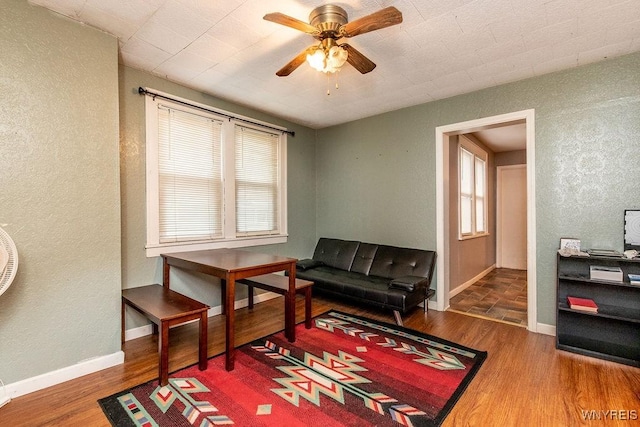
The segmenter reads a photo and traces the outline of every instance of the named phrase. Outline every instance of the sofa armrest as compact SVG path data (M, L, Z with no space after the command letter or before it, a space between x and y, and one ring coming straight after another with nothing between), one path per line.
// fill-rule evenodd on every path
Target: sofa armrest
M419 276L404 276L398 278L392 279L389 284L389 289L397 289L412 292L417 288L422 286L423 288L428 282L428 278L423 277Z
M298 261L297 260L296 267L298 270L304 271L320 266L324 265L325 264L321 261L316 260L312 259L303 259Z

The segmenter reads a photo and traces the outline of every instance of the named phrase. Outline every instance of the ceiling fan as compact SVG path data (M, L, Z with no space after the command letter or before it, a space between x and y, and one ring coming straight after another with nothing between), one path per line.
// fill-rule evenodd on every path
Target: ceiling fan
M288 76L306 60L313 68L326 73L336 72L346 61L362 74L372 71L377 65L357 50L348 44L338 42L343 38L348 38L401 23L402 19L402 13L394 7L389 7L350 22L346 11L337 5L327 4L316 8L310 13L308 23L281 13L270 13L264 16L265 20L286 26L309 34L320 42L304 50L282 68L275 73L279 76Z

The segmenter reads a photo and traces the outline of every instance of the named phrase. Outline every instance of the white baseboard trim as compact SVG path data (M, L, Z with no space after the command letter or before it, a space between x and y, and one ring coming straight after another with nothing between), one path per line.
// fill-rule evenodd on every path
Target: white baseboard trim
M125 331L125 341L131 340L152 334L153 330L153 324L148 324L143 326L126 330Z
M112 354L97 357L83 361L71 366L63 368L30 378L6 385L6 391L9 398L15 398L27 394L77 378L89 374L124 363L124 351L118 351Z
M428 310L436 310L437 312L437 302L435 301L428 300L427 303L428 304L427 306ZM418 306L423 308L424 310L424 302L419 304L418 305Z
M547 324L537 323L537 328L536 333L545 334L545 335L556 336L556 326Z
M494 264L471 279L458 286L449 292L449 299L455 296L481 279L492 271L496 269L496 265Z
M11 398L18 397L89 374L124 363L124 351L119 351L112 354L98 357L82 361L74 365L5 385L6 399L0 399L3 405L9 402ZM130 329L125 331L125 340L129 340L152 334L152 325L148 324L140 327ZM271 292L265 292L259 294L254 297L254 303L259 303L281 296ZM209 317L222 314L222 306L217 306L209 309L208 314ZM248 298L234 302L236 309L248 306Z

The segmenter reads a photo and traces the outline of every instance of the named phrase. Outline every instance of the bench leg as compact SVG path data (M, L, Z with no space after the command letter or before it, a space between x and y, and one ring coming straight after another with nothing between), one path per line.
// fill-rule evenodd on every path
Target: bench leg
M163 386L167 385L168 381L168 353L169 343L168 345L169 337L169 326L168 322L163 321L161 327L161 332L159 336L160 344L160 354L159 373L159 377L160 385Z
M121 297L121 344L124 344L125 340L125 299Z
M296 293L294 292L292 293L287 291L284 295L285 299L285 336L289 342L295 342L295 305Z
M248 307L249 309L253 309L254 307L254 291L253 286L247 285L248 291Z
M226 314L226 305L225 301L226 297L226 281L223 279L220 280L221 292L221 314L224 315Z
M394 310L393 312L396 323L399 326L403 326L403 323L401 315L399 311L398 310Z
M207 311L203 311L200 318L199 323L199 370L203 371L207 369L208 361L207 357L208 341L207 335L208 321L208 315Z
M304 296L305 300L305 327L306 329L310 329L312 325L311 311L312 307L312 296L311 287L306 287L308 288L305 288Z

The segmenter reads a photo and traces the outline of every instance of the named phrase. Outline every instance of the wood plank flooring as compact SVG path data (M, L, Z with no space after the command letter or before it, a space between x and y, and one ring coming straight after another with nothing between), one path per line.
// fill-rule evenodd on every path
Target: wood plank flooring
M476 349L488 351L488 359L443 424L448 427L459 426L630 426L640 424L640 369L556 350L554 337L531 333L523 328L455 313L430 310L427 315L419 308L403 318L405 326L447 339ZM126 355L124 364L15 399L0 409L0 426L110 426L97 403L98 399L157 377L157 337L147 336L126 342L123 348ZM247 309L238 309L236 317L236 341L239 345L282 329L284 322L282 297L256 305L252 312ZM197 362L197 324L189 324L171 329L170 372ZM332 308L393 323L393 314L361 309L314 296L313 309L314 316ZM209 318L209 355L220 353L224 347L224 323L221 315ZM300 297L297 301L297 321L302 322L304 318L304 302Z
M526 327L527 323L527 271L501 268L492 271L472 285L450 299L450 310L490 319L494 319Z

